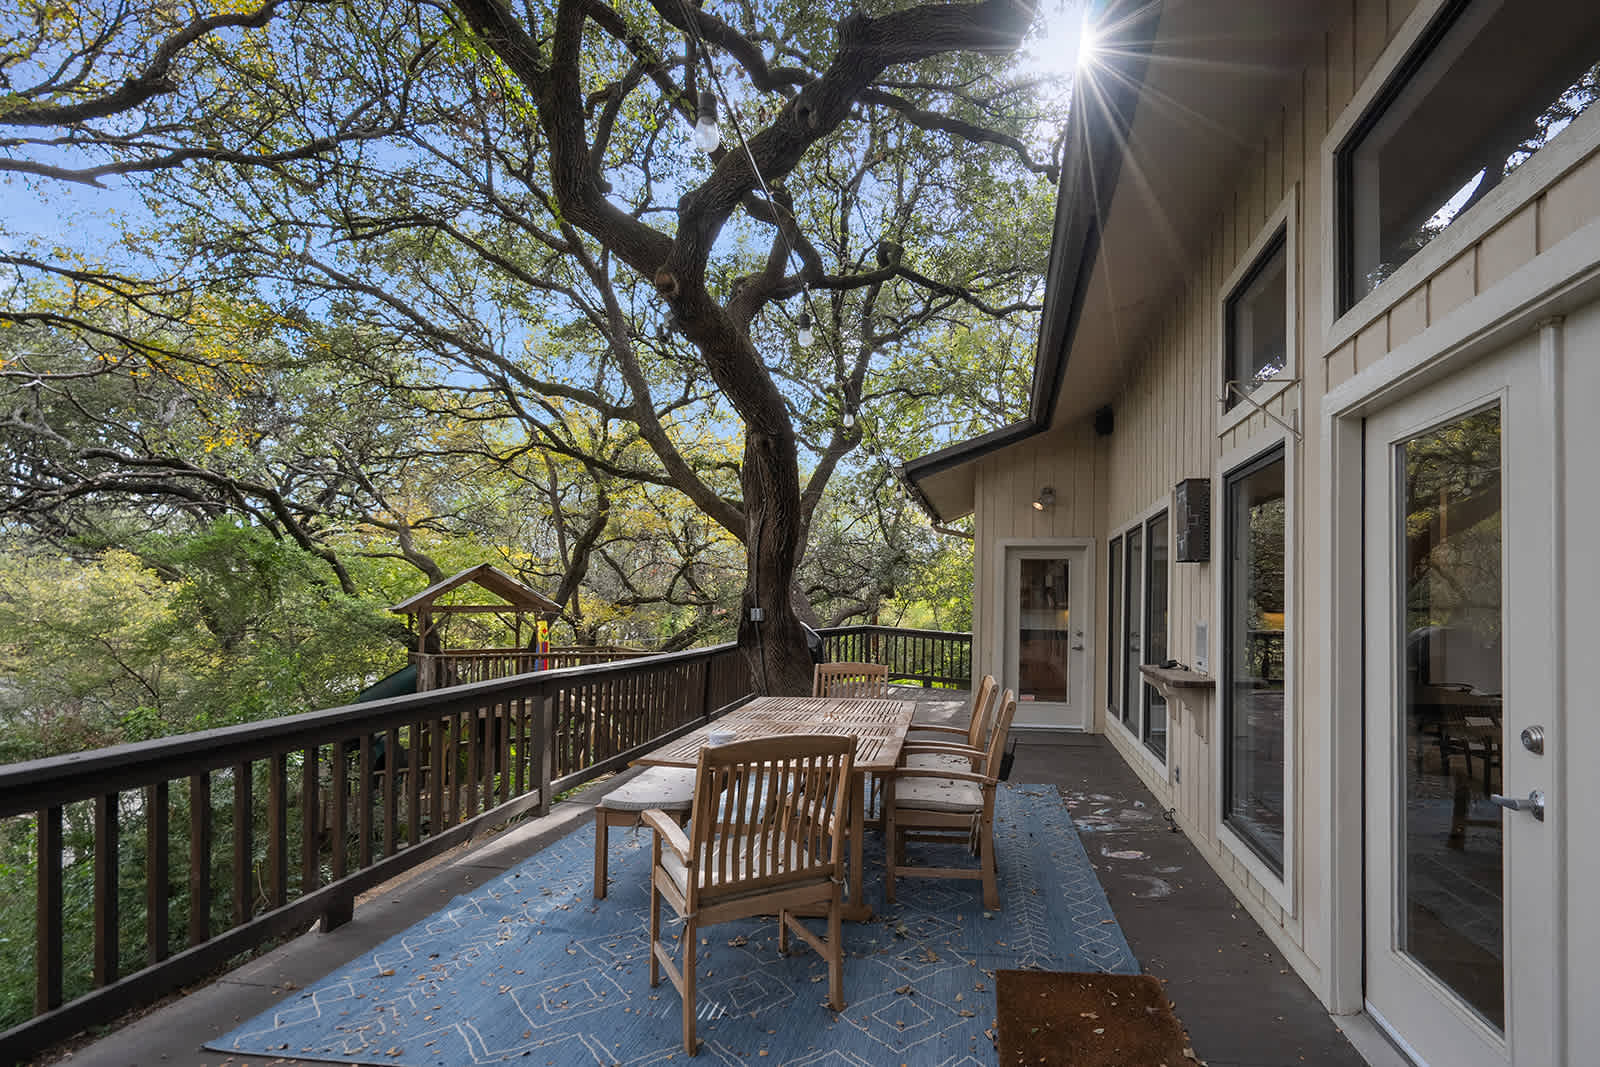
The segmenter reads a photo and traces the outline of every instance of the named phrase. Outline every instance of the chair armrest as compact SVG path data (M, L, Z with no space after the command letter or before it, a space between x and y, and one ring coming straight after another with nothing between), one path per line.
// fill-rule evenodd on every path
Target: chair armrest
M676 820L665 812L658 809L649 809L642 814L642 821L652 829L677 855L686 866L690 862L692 846Z
M891 777L895 779L912 778L925 778L947 780L959 780L970 781L980 785L988 786L993 784L992 780L986 775L969 772L938 769L896 768L891 772L884 772L885 777Z
M954 734L965 737L970 735L970 728L929 724L913 723L907 733L933 732Z
M947 754L975 757L981 759L987 756L986 750L974 748L970 746L944 742L909 742L902 744L901 754L924 753Z

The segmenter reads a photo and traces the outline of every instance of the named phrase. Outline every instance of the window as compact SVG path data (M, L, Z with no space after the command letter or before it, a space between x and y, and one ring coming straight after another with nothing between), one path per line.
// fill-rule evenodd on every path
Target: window
M1118 641L1122 626L1121 613L1121 571L1122 539L1118 537L1111 540L1109 548L1108 581L1109 597L1108 622L1107 707L1115 713L1120 707L1118 696L1119 665L1117 657Z
M1279 376L1288 366L1288 257L1286 229L1279 230L1225 302L1225 361L1224 410L1229 410L1238 402L1241 393L1248 394L1259 384Z
M1164 762L1167 749L1167 707L1163 696L1143 679L1140 664L1165 662L1168 657L1168 603L1170 551L1168 514L1165 510L1130 528L1110 542L1110 596L1108 624L1113 646L1108 664L1108 699L1122 724Z
M1147 545L1145 591L1145 663L1164 664L1168 658L1169 526L1167 512L1162 512L1148 521L1145 526ZM1165 699L1153 686L1145 685L1143 696L1143 723L1142 738L1147 747L1165 762L1167 749L1167 708Z
M1142 676L1138 670L1142 653L1141 631L1143 616L1137 606L1142 603L1140 581L1142 577L1142 529L1136 526L1126 534L1127 555L1124 573L1124 622L1122 648L1123 656L1123 699L1120 708L1122 722L1131 729L1135 728L1135 713L1142 684Z
M1285 752L1286 466L1282 444L1226 476L1222 495L1225 544L1222 614L1225 685L1222 696L1223 766L1223 820L1280 878L1283 874L1285 823Z
M1600 5L1591 0L1455 0L1447 4L1338 151L1336 158L1340 220L1339 311L1347 310L1453 223L1600 98Z

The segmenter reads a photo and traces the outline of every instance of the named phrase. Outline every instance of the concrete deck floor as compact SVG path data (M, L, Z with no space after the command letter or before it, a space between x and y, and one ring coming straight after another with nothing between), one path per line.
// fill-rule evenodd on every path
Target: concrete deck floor
M1169 830L1154 799L1104 738L1090 735L1020 736L1010 781L1058 786L1076 818L1107 808L1113 820L1081 835L1127 939L1145 971L1164 980L1199 1058L1213 1067L1296 1067L1305 1064L1345 1067L1402 1062L1358 1016L1359 1029L1335 1023L1184 836ZM592 806L599 793L625 779L621 776L560 804L544 818L517 825L479 844L449 855L433 868L369 896L348 925L325 935L310 931L211 983L139 1016L97 1041L54 1061L76 1067L148 1067L153 1064L234 1067L295 1064L307 1061L225 1056L199 1047L438 910L456 895L515 865L553 840L592 820ZM933 718L963 716L964 703L947 699L927 706ZM1361 1042L1362 1053L1346 1038L1346 1028ZM927 701L932 694L906 693Z

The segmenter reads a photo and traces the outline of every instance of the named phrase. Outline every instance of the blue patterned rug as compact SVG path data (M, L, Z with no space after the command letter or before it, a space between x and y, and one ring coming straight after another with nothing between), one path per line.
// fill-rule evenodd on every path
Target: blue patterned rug
M215 1050L342 1061L435 1067L515 1061L536 1064L651 1064L681 1056L681 1000L669 982L648 987L648 830L614 829L610 838L612 883L607 900L592 900L593 823L555 843L370 953L208 1046ZM995 970L1015 968L1132 973L1139 971L1062 802L1053 786L1002 786L997 803L997 858L1003 911L984 912L979 881L901 880L896 907L883 901L881 834L867 837L867 894L879 919L846 925L845 1010L837 1015L826 1007L826 964L801 941L787 958L777 954L775 919L750 919L703 928L698 1003L702 1062L734 1064L762 1058L773 1065L994 1064Z

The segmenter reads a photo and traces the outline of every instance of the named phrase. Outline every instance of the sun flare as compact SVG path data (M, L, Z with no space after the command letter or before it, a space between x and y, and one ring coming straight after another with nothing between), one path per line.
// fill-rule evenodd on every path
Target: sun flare
M1044 1L1033 31L1023 43L1021 67L1031 72L1052 78L1071 79L1079 69L1093 62L1096 50L1096 39L1087 4L1077 0Z

